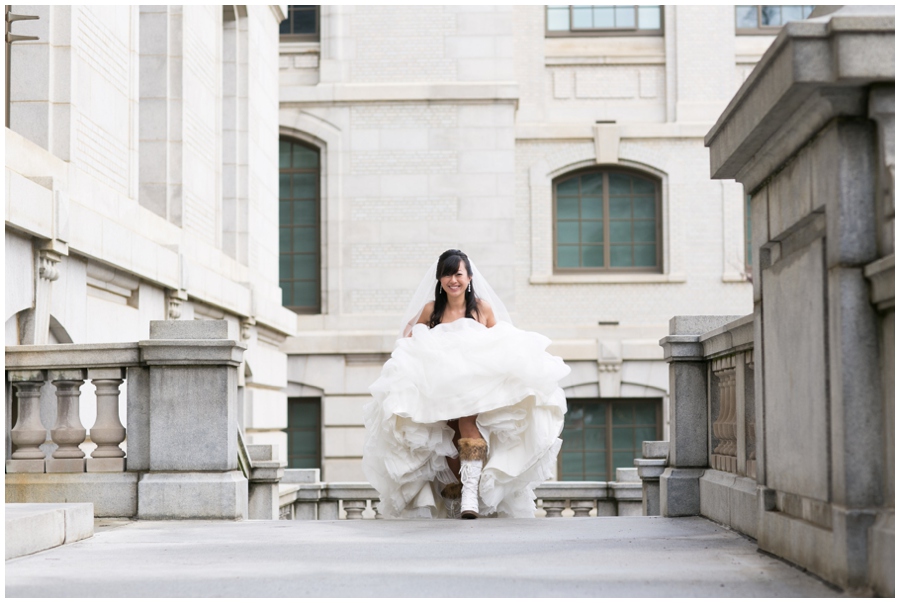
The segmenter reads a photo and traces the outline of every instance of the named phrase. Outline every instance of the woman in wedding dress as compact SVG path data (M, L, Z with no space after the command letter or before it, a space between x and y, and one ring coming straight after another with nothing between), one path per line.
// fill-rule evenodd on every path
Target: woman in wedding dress
M539 334L515 329L503 304L464 252L449 249L430 267L404 317L402 333L378 380L369 388L374 398L364 408L366 435L363 457L364 474L380 494L379 512L385 517L460 517L469 519L491 514L515 517L534 517L535 505L533 488L553 475L567 403L558 383L570 370L560 359L545 352L550 340Z

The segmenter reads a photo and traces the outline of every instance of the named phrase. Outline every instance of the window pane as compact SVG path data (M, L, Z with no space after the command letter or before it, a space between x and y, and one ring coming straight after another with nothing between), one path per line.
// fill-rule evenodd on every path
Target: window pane
M757 14L757 5L749 6L743 5L736 7L736 28L741 29L756 28L758 27Z
M565 222L561 221L558 223L557 236L557 243L573 243L577 244L579 241L579 222Z
M307 282L294 282L294 298L293 303L295 306L306 307L313 307L318 306L317 291L313 283Z
M574 6L572 9L572 29L588 29L593 27L592 14L591 7L580 6Z
M637 450L641 450L643 441L655 441L656 435L656 428L655 427L643 427L635 428L634 433L634 448Z
M316 234L316 229L312 227L293 227L293 251L298 252L315 252L317 247Z
M291 306L291 300L292 284L290 283L280 282L280 286L282 290L282 306Z
M316 213L316 201L294 201L294 224L313 225L317 224Z
M610 197L610 219L631 219L632 215L631 210L631 199L627 197Z
M802 7L803 9L802 14L803 12L803 19L808 18L815 6L811 5L806 5Z
M291 213L291 209L292 201L283 201L283 200L279 202L279 220L280 224L286 225L291 223L292 218Z
M639 267L653 267L657 265L656 256L656 245L634 245L634 266Z
M607 403L593 403L584 405L584 422L586 425L597 426L602 426L606 425L606 415Z
M292 168L314 168L318 167L318 152L298 144L294 144L293 147L293 155Z
M557 219L579 219L578 208L578 198L565 197L557 199Z
M564 453L561 454L562 458L562 470L563 474L574 474L579 476L583 473L584 467L582 454L580 452L576 453Z
M279 28L279 34L290 34L290 19L289 17L282 21Z
M615 6L615 19L617 28L635 28L635 9L634 5Z
M557 196L566 195L570 196L579 194L578 178L571 178L557 184Z
M789 6L782 6L782 22L785 23L796 20L801 20L804 18L803 13L803 6L797 5L793 5Z
M279 228L279 248L280 252L291 252L291 228Z
M661 28L660 10L660 6L639 6L638 11L638 28L644 30L657 30Z
M604 259L603 247L599 245L589 246L582 247L582 266L587 267L603 267Z
M290 167L290 155L291 143L287 141L281 140L279 142L279 168L282 169Z
M609 175L610 194L614 195L631 194L631 177L627 175L614 173Z
M581 243L603 243L603 226L602 222L596 221L584 221L581 225Z
M290 197L290 174L279 174L279 197L283 199Z
M603 190L603 178L602 174L594 174L581 177L581 194L584 196L602 196Z
M610 263L611 267L628 267L633 265L632 260L632 251L631 246L625 246L619 245L617 246L612 246L610 250L611 257L610 258Z
M632 240L632 223L629 221L610 221L610 243L630 243Z
M615 452L613 455L613 469L622 468L630 468L634 467L634 459L642 457L639 451L631 450L629 451L625 451Z
M778 26L782 24L781 13L781 6L768 6L762 6L761 13L762 11L762 26Z
M565 429L561 436L563 443L561 449L564 450L580 450L582 445L581 438L581 430L575 430Z
M593 22L595 28L606 28L611 29L615 27L615 21L614 10L612 6L600 7L595 6L593 9Z
M292 279L315 280L317 276L317 265L315 261L315 256L311 254L298 254L293 256L293 268Z
M606 429L585 429L584 434L584 448L587 450L606 450Z
M645 220L639 220L634 222L633 223L633 234L635 242L655 242L656 238L656 226L655 221Z
M602 197L582 197L581 204L581 215L582 219L603 219L603 202Z
M633 403L634 417L634 424L651 425L655 425L656 421L656 405L652 402L646 401L648 402L637 402Z
M318 404L301 400L293 399L289 401L289 408L288 425L289 429L313 428L318 429L319 425L318 410Z
M567 31L569 28L569 11L568 6L549 6L547 14L547 29L550 31Z
M317 174L294 174L292 177L293 181L292 194L293 198L298 199L316 199L316 185L318 177Z
M632 177L633 193L636 195L655 195L656 189L655 183L652 181L644 178L636 177Z
M579 266L579 248L576 246L559 246L557 253L557 265L562 268L577 267Z
M613 449L631 449L633 441L633 431L631 427L614 427L612 436L613 442Z
M626 402L622 402L613 405L613 410L612 415L613 425L631 425L633 422L633 403Z
M634 209L634 219L655 219L656 215L656 201L654 197L637 197L633 199Z
M279 279L285 279L290 278L292 262L292 255L283 254L279 256Z
M606 474L606 456L605 452L586 452L584 455L584 473L589 474Z
M295 11L293 14L293 33L298 34L316 34L316 9L305 9L303 10Z

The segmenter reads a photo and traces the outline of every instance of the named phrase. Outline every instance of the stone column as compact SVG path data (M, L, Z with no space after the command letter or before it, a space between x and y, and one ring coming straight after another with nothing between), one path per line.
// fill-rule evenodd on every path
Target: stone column
M86 471L91 472L120 472L125 470L125 453L120 447L126 436L126 431L119 418L119 397L125 371L119 367L110 369L88 369L88 376L96 388L97 411L95 423L90 430L91 441L98 445L86 462Z
M138 518L143 519L177 519L200 518L233 519L248 518L248 482L238 469L237 430L237 372L246 346L227 339L227 321L217 321L150 321L150 340L139 342L143 363L149 367L148 392L149 427L148 472L138 485Z
M700 514L700 494L699 479L709 464L709 425L708 368L704 358L700 336L741 316L675 316L670 321L670 335L659 341L664 350L664 358L669 363L670 385L670 433L669 462L660 479L660 513L664 516L690 516Z
M11 459L6 462L6 473L43 473L45 469L44 465L45 453L39 448L46 440L46 429L40 419L40 391L46 379L46 372L39 370L35 371L9 371L8 378L15 388L18 405L18 416L16 424L11 431L11 438L15 448Z
M86 438L86 431L80 420L80 388L86 376L86 371L82 369L49 370L49 378L55 387L58 402L56 423L51 430L52 441L59 447L46 462L46 473L83 473L85 469L85 453L78 447Z

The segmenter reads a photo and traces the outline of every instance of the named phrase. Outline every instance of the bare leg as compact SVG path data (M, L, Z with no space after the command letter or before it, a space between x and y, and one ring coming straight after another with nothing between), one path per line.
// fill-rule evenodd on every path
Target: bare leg
M467 438L482 439L482 435L478 429L476 423L477 415L475 416L463 417L459 419L458 423L459 425L458 430L462 438Z

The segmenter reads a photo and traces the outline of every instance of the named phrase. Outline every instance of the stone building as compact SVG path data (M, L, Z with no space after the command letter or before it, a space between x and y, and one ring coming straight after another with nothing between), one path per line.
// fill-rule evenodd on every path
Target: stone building
M667 332L667 319L678 314L745 314L752 311L752 289L748 279L747 200L739 183L710 180L703 138L785 21L806 17L812 7L656 6L581 7L535 6L292 6L282 29L280 49L280 129L282 154L282 284L285 305L298 311L297 335L286 340L291 467L322 466L324 480L361 480L362 414L368 388L392 349L401 314L424 270L445 248L461 248L473 258L507 304L518 327L544 333L573 371L564 385L570 408L559 469L561 479L606 481L640 454L640 440L667 439L668 374L658 342ZM248 424L248 431L282 428L283 423Z
M148 339L150 320L225 319L229 337L248 346L239 379L244 407L252 425L255 408L285 409L285 354L278 348L296 328L296 315L282 307L277 272L277 61L278 27L287 8L276 6L70 6L14 5L6 12L38 18L11 21L13 35L34 37L9 44L5 190L6 344L89 343L131 342ZM81 423L89 428L94 422L93 385L83 386ZM55 402L49 383L44 392L43 424L53 426ZM126 395L119 402L124 423ZM268 434L256 434L257 441L265 442Z
M703 138L785 20L805 17L810 7L699 7L393 6L103 7L16 5L10 11L40 19L14 21L13 34L39 38L12 42L6 168L6 343L11 344L131 342L147 338L150 319L226 319L230 337L249 346L240 371L241 425L250 444L275 444L290 467L321 467L324 481L362 481L359 459L364 434L360 409L395 340L400 315L427 266L446 248L460 247L472 257L509 306L517 326L545 334L573 371L564 385L570 406L559 478L607 481L640 454L640 442L668 437L668 374L658 342L674 314L745 314L752 310L745 195L739 183L710 180ZM86 384L81 409L83 425L93 425L92 385ZM47 387L43 423L53 423L52 392Z

